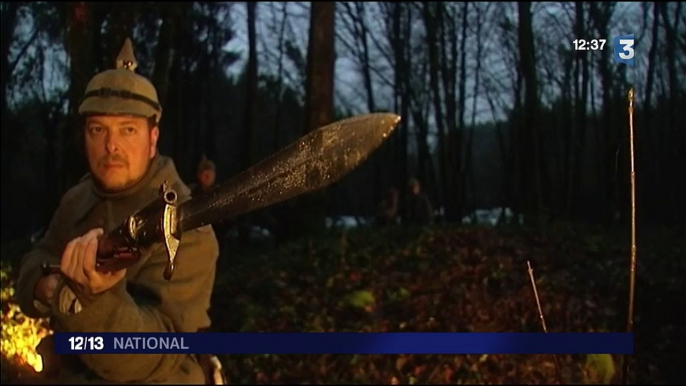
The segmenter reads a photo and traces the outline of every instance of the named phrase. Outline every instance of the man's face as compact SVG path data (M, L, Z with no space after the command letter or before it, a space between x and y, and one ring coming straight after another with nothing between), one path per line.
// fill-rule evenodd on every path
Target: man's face
M416 195L418 195L419 194L421 189L420 188L419 184L415 183L412 183L410 186L410 190L411 194Z
M149 128L147 118L137 117L115 116L93 116L86 119L85 136L85 146L90 169L92 173L103 188L108 191L119 191L131 186L140 180L146 172L150 161L156 155L156 145L160 130L156 127Z
M211 170L205 169L207 170L202 170L199 174L199 180L200 184L204 187L208 187L212 185L214 183L215 179L215 172Z

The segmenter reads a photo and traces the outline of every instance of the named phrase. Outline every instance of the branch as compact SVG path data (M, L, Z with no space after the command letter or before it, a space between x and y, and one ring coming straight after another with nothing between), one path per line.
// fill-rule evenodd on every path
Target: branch
M29 46L35 41L39 34L39 30L38 28L34 28L33 34L27 42L22 48L15 60L10 64L9 71L10 76L14 71L19 62L22 57L26 52Z
M529 261L527 261L528 271L532 286L533 290L542 327L544 333L548 333L548 332L538 294L537 289L536 283L534 277L532 268ZM553 355L554 360L559 384L563 384L560 367L558 360L557 355Z

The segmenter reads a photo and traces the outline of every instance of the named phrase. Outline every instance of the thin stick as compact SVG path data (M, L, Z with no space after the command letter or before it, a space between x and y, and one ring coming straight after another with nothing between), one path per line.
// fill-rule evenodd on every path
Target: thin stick
M528 271L532 286L535 298L537 305L539 316L544 333L548 333L548 332L539 297L538 295L536 283L534 277L533 270L529 261L527 261ZM559 362L556 354L553 354L554 361L556 369L558 380L558 384L563 384L561 372Z
M635 203L635 178L634 155L634 132L633 123L634 101L635 96L633 87L628 90L629 135L630 133L630 164L631 170L630 175L631 181L631 240L630 263L630 276L629 299L627 317L627 322L626 333L633 333L634 302L636 267L636 231L635 212L636 208ZM629 368L628 354L624 354L622 358L623 366L622 383L627 385L627 380Z

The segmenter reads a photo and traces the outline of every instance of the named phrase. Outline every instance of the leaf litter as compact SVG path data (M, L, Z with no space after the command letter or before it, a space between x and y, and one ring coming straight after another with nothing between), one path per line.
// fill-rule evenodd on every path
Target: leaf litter
M549 332L624 331L628 281L628 248L599 235L571 229L543 234L520 229L463 227L439 229L402 229L350 231L343 237L285 246L276 251L242 259L237 255L219 274L211 308L215 332L542 332L525 261L531 260ZM226 355L220 356L231 383L312 383L447 384L558 383L552 355ZM653 383L673 382L679 374L679 333L683 320L667 311L683 304L678 294L683 281L674 277L684 273L684 261L676 256L684 248L668 242L651 249L650 272L638 266L634 331L636 352L631 360L633 381ZM617 383L621 376L621 357L614 355L558 355L564 383Z

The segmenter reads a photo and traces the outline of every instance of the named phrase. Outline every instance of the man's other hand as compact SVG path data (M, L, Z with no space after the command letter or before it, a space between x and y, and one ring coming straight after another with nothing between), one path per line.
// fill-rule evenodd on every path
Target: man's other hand
M103 233L102 228L96 228L77 238L68 243L62 256L60 267L64 275L88 294L93 295L103 292L111 288L121 280L125 275L126 271L125 269L114 272L103 273L96 271L96 258L98 246L98 239Z
M50 300L53 296L57 286L59 282L59 274L52 274L40 278L37 283L34 290L34 298L44 304L48 304Z

